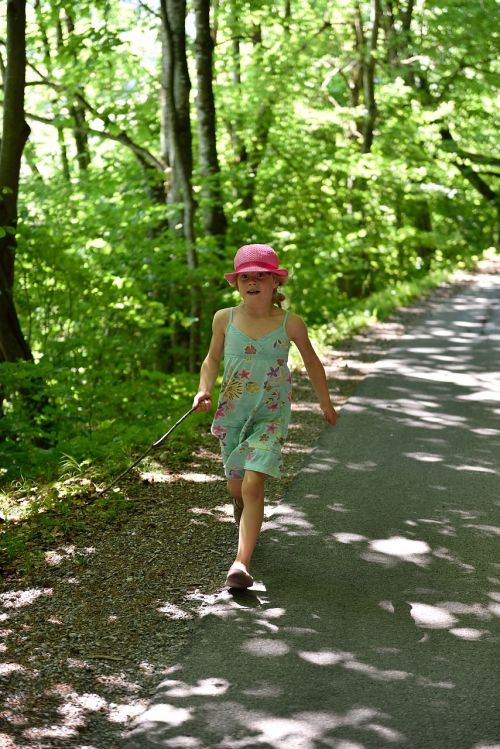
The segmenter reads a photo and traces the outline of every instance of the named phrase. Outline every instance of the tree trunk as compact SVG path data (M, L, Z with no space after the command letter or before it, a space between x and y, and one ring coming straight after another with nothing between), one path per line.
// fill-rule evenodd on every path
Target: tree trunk
M49 74L52 75L53 70L51 49L42 11L40 7L40 0L35 0L34 6L37 20L38 28L41 36L45 65ZM71 177L67 150L64 133L64 129L58 125L57 127L58 141L60 149L61 161L61 167L65 181L70 182ZM58 44L62 44L62 40L60 36L61 30L59 23L57 28L58 38Z
M270 96L265 90L257 112L255 132L253 136L253 147L246 155L247 172L246 181L242 198L242 207L247 213L247 221L251 223L257 182L257 174L265 154L274 117L274 113ZM262 33L262 28L260 24L255 24L252 31L252 40L256 64L263 64Z
M210 24L210 0L193 0L196 23L196 62L198 89L197 102L200 170L202 178L203 218L204 228L207 235L223 237L225 233L227 224L224 212L220 181L220 171L216 143L216 118L213 88L213 51L214 43L211 35Z
M183 204L182 221L182 234L185 242L187 266L190 277L190 302L189 369L194 372L198 366L200 339L201 291L194 277L198 264L195 242L194 217L195 213L195 204L192 185L192 142L190 118L189 95L191 87L186 56L185 21L186 5L185 0L161 0L162 33L164 44L164 51L162 83L167 130L166 138L169 148L169 162L171 169L170 195L181 199Z
M378 34L380 22L380 7L379 0L372 0L371 5L371 28L369 45L364 58L363 71L363 82L366 113L363 128L363 140L362 153L370 153L373 142L375 124L378 112L375 97L375 82L374 78L376 61L375 56L378 40Z
M241 105L241 55L239 34L237 28L237 21L236 12L234 6L230 6L231 10L230 22L232 31L232 80L236 90L238 99ZM230 131L236 163L241 164L246 163L248 159L248 153L245 143L240 134L242 129L242 117L240 112L236 121L230 122Z
M414 207L415 212L413 222L415 227L419 232L417 244L416 248L418 255L422 261L423 267L427 272L429 270L432 258L435 252L436 248L431 239L433 229L432 222L432 215L428 201L424 198L421 200L417 201Z
M185 31L186 0L161 0L162 40L163 47L161 92L162 100L162 148L165 159L171 170L168 199L170 203L177 203L184 199L185 179L191 180L193 166L192 159L192 139L190 119L190 95L191 85L187 63Z
M285 33L287 37L290 35L290 24L292 16L291 5L291 0L285 0L284 5L284 10L283 25Z
M14 266L16 246L15 231L17 224L17 201L21 160L24 147L30 131L24 116L24 103L26 52L25 30L26 20L26 0L7 0L7 59L4 84L4 107L2 139L0 149L0 226L5 234L0 239L0 360L13 362L21 359L32 361L31 351L22 333L13 300Z
M81 103L76 95L74 102L70 106L70 113L74 122L73 135L76 147L76 155L78 166L80 171L86 171L90 165L91 161L89 146L88 136L85 130L85 123L86 121L85 110ZM67 8L65 8L64 12L66 28L70 36L75 32L75 26L74 21ZM79 92L83 94L83 89L79 87ZM75 56L77 52L72 52Z
M373 142L375 124L378 113L375 96L375 72L376 60L375 56L377 48L380 23L380 0L371 0L370 13L370 30L368 39L364 27L361 7L357 3L354 21L354 26L356 42L356 47L359 57L359 63L353 67L353 79L351 87L351 104L356 107L359 102L359 93L362 88L365 107L365 113L362 119L356 123L356 129L362 136L361 152L370 153Z

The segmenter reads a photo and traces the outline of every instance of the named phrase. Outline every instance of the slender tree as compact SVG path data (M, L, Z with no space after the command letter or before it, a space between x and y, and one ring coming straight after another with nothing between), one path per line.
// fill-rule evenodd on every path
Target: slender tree
M35 0L34 7L36 15L38 29L40 34L42 46L44 63L47 70L48 75L52 76L53 69L52 52L49 37L47 31L47 26L40 5L40 0ZM57 127L58 140L60 151L62 172L66 181L69 182L71 178L69 161L63 126L58 124ZM58 25L58 39L60 38L59 31L61 28L60 22Z
M165 134L164 141L168 148L168 161L170 168L170 183L168 193L169 202L182 203L182 236L185 243L187 267L191 276L190 293L190 312L189 369L194 372L198 365L201 309L200 290L194 276L198 263L195 241L195 204L192 181L193 163L189 97L191 87L186 52L185 24L186 6L185 0L161 0L161 14L163 51L162 60L162 92Z
M15 231L17 224L17 205L21 160L24 147L30 131L25 119L24 110L25 77L26 65L26 0L7 0L7 53L4 82L4 104L2 138L0 150L0 361L32 360L31 350L22 333L13 298L14 272L16 245Z
M217 151L216 136L216 119L213 86L213 52L214 44L210 27L210 0L193 0L196 24L196 42L195 47L198 90L197 99L199 150L199 166L202 179L203 217L204 232L209 235L223 237L226 229L226 218L224 212L220 181L220 170Z
M86 114L83 102L84 96L84 91L83 86L78 86L74 99L70 105L70 112L74 122L73 135L76 147L76 155L78 166L80 171L86 171L90 165L91 160L88 137L85 127L86 123ZM69 40L75 34L75 25L73 17L67 6L64 10L64 22ZM64 35L60 21L58 19L58 45L61 50L65 46ZM76 53L76 49L73 44L71 54L77 63Z

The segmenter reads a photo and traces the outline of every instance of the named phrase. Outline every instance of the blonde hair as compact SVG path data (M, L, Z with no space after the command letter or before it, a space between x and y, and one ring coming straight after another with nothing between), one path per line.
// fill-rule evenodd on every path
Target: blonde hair
M277 286L273 289L272 304L282 309L282 302L286 301L286 296L280 291L280 287L286 283L286 279L283 278L275 274L272 274L275 279L279 282ZM238 283L239 273L233 281L229 283L239 291Z
M280 286L284 286L284 281L278 276L274 275L274 278L277 278L279 281L279 285L273 290L273 294L272 301L275 306L282 308L282 304L286 299L285 294L280 291Z

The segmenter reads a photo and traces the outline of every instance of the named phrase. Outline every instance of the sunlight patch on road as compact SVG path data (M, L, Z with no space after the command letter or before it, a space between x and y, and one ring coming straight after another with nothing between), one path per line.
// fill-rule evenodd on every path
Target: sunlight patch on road
M192 686L179 680L174 680L168 679L160 683L158 689L162 691L167 697L184 698L188 698L194 696L201 696L210 697L221 696L226 693L230 686L230 684L227 680L216 677L208 677L200 680Z
M356 533L340 532L332 534L333 538L340 543L344 544L348 544L366 541L367 539L366 537Z
M281 502L280 504L271 510L266 530L278 530L286 532L289 536L313 535L317 535L318 533L307 519L304 512L294 507Z
M243 644L242 649L252 655L260 657L279 656L285 655L290 651L290 647L285 643L279 640L264 638L255 638Z
M457 471L464 471L497 475L499 471L492 469L488 468L484 466L472 465L464 464L466 465L460 465L446 464L446 467L451 468Z
M140 716L139 723L144 724L148 723L153 724L166 724L172 727L178 727L192 718L193 709L182 708L166 703L160 703L152 706Z
M485 635L490 634L488 630L481 630L474 628L450 628L450 633L460 639L468 641L476 641L480 639Z
M415 557L430 553L431 549L429 545L425 542L406 538L406 537L395 536L385 539L378 539L374 540L369 543L370 548L374 551L390 556L398 557L408 561L413 561Z
M500 536L500 527L496 526L488 525L468 524L463 527L479 531L487 537L493 538L494 537Z
M411 616L417 626L429 629L449 629L458 622L457 618L448 611L442 606L431 605L415 602L411 602Z
M420 462L434 463L438 462L442 462L443 457L438 455L427 453L404 453L405 457L411 458Z
M338 652L330 650L323 650L319 651L300 651L298 654L302 659L314 665L325 666L330 666L342 662L347 657L351 657L353 654L342 652Z

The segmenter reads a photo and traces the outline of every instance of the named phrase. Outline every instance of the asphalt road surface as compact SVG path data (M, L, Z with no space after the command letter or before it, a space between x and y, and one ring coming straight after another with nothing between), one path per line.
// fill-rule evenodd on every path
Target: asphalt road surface
M345 406L336 429L326 428L314 453L263 531L254 560L255 587L235 595L226 591L202 603L195 637L180 663L164 679L126 741L127 749L173 748L178 749L390 749L500 749L500 371L500 275L482 275L472 287L458 292L397 342Z

